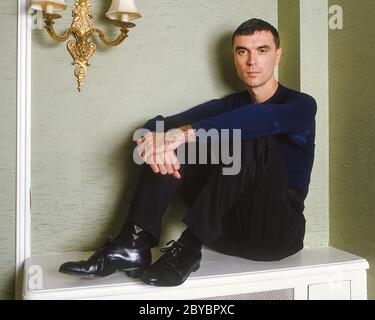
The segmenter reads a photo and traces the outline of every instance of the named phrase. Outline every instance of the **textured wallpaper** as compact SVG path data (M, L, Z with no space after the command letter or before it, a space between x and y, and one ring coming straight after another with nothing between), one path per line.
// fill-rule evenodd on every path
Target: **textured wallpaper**
M373 17L375 10L375 2L371 0L364 0L357 2L350 0L329 1L330 5L340 5L343 10L343 29L331 30L329 34L330 46L330 174L330 199L331 203L330 218L330 245L364 257L370 262L370 268L368 275L368 290L369 299L375 299L375 218L374 214L375 196L375 166L374 162L375 144L375 95L374 91L375 75L375 62L373 56L375 49L375 43L373 37L375 30L375 22Z
M278 30L280 35L281 43L283 50L283 56L279 68L279 81L288 87L296 90L300 90L300 61L301 63L300 54L300 5L299 0L283 0L278 2Z
M1 185L0 190L0 299L12 299L14 295L15 250L15 202L16 154L16 67L17 57L16 53L17 33L17 1L0 1L0 38L3 44L0 47L0 94L1 98L0 107L0 181Z

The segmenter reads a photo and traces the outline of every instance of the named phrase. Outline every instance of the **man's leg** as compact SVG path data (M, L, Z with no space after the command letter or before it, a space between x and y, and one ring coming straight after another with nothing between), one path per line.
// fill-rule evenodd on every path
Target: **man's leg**
M246 141L242 144L242 165L241 172L235 176L225 176L218 174L211 175L209 180L184 220L201 241L224 253L254 260L278 260L290 255L302 249L305 230L305 219L303 215L304 204L302 195L297 191L288 188L287 172L276 137L270 137Z
M182 179L177 179L173 176L168 174L164 175L153 172L149 165L145 164L142 165L141 173L130 206L127 218L119 234L116 239L123 242L128 242L130 234L134 233L138 230L143 230L152 235L153 245L158 243L161 232L161 225L162 219L169 205L179 193L190 207L208 178L213 168L211 164L198 164L198 154L195 163L188 164L187 146L185 146L185 162L181 163L180 174Z
M135 277L139 277L145 269L149 267L151 263L151 252L150 248L157 244L160 236L161 222L162 217L172 199L174 198L179 187L184 180L186 168L186 165L182 165L180 172L182 179L177 179L170 175L155 174L148 165L144 164L134 196L132 200L129 213L125 223L121 231L115 239L108 241L91 256L85 261L77 261L67 262L60 266L59 272L86 277L102 277L120 271L125 271L128 276Z
M142 167L140 177L131 202L127 218L122 229L116 239L123 242L128 241L130 229L132 225L136 225L150 234L154 240L154 244L158 243L161 232L161 220L168 206L175 197L178 189L182 182L184 175L184 168L182 167L180 171L181 179L177 179L171 175L163 175L153 172L149 165L143 163Z
M233 175L222 175L223 164L215 167L186 216L183 220L204 244L210 244L222 234L223 220L225 215L239 200L244 192L248 189L250 185L258 183L258 182L269 168L272 160L272 150L274 143L274 137L242 141L241 148L241 155L235 155L240 157L241 164L240 173Z
M273 249L280 239L280 235L285 223L291 221L288 216L287 191L287 175L276 137L267 137L242 142L241 163L240 173L233 175L222 175L222 165L215 165L209 173L208 178L194 198L190 199L191 205L187 214L183 220L187 225L190 232L203 243L210 245L223 238L222 234L226 235L225 240L230 239L234 241L230 246L242 249L247 247L241 241L241 237L227 237L229 227L232 235L238 233L245 236L249 231L249 227L252 217L246 218L246 206L249 207L254 199L251 195L252 192L263 199L264 207L268 212L263 213L264 223L258 224L259 228L265 228L265 233L262 239L270 245L264 245L265 252L261 252L266 256ZM200 258L197 253L181 248L181 238L171 248L142 275L141 280L147 283L159 286L178 285L185 281L189 274L199 267ZM265 192L267 185L275 187L269 192ZM231 212L236 207L235 215L230 216L226 214ZM228 219L236 222L226 225ZM262 220L262 212L259 212L258 217ZM260 184L263 188L257 189ZM257 230L256 224L253 229ZM264 195L259 194L263 191Z

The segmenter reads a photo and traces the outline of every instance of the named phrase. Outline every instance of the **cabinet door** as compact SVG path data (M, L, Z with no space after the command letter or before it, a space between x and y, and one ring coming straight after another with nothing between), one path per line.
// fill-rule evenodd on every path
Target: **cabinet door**
M308 286L308 300L351 300L351 280L343 281L315 284Z

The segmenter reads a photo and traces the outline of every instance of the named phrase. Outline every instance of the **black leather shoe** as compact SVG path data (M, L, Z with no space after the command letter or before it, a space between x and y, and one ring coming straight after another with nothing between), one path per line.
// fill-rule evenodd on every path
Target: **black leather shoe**
M140 280L148 284L156 286L177 286L182 284L186 280L190 273L198 270L200 266L200 262L202 257L201 251L194 253L190 251L179 242L172 240L166 244L174 243L172 246L163 248L159 251L166 252L142 274Z
M116 272L124 271L129 277L138 278L151 263L151 251L149 246L141 248L129 248L115 241L109 240L86 261L68 262L65 263L60 266L59 271L66 274L87 278L102 277L109 275Z

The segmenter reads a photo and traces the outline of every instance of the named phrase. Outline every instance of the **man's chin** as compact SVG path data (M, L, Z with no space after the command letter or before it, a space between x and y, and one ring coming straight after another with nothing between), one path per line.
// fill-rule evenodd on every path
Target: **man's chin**
M262 86L263 84L256 82L250 82L252 83L247 82L246 84L247 88L252 89L254 89Z

